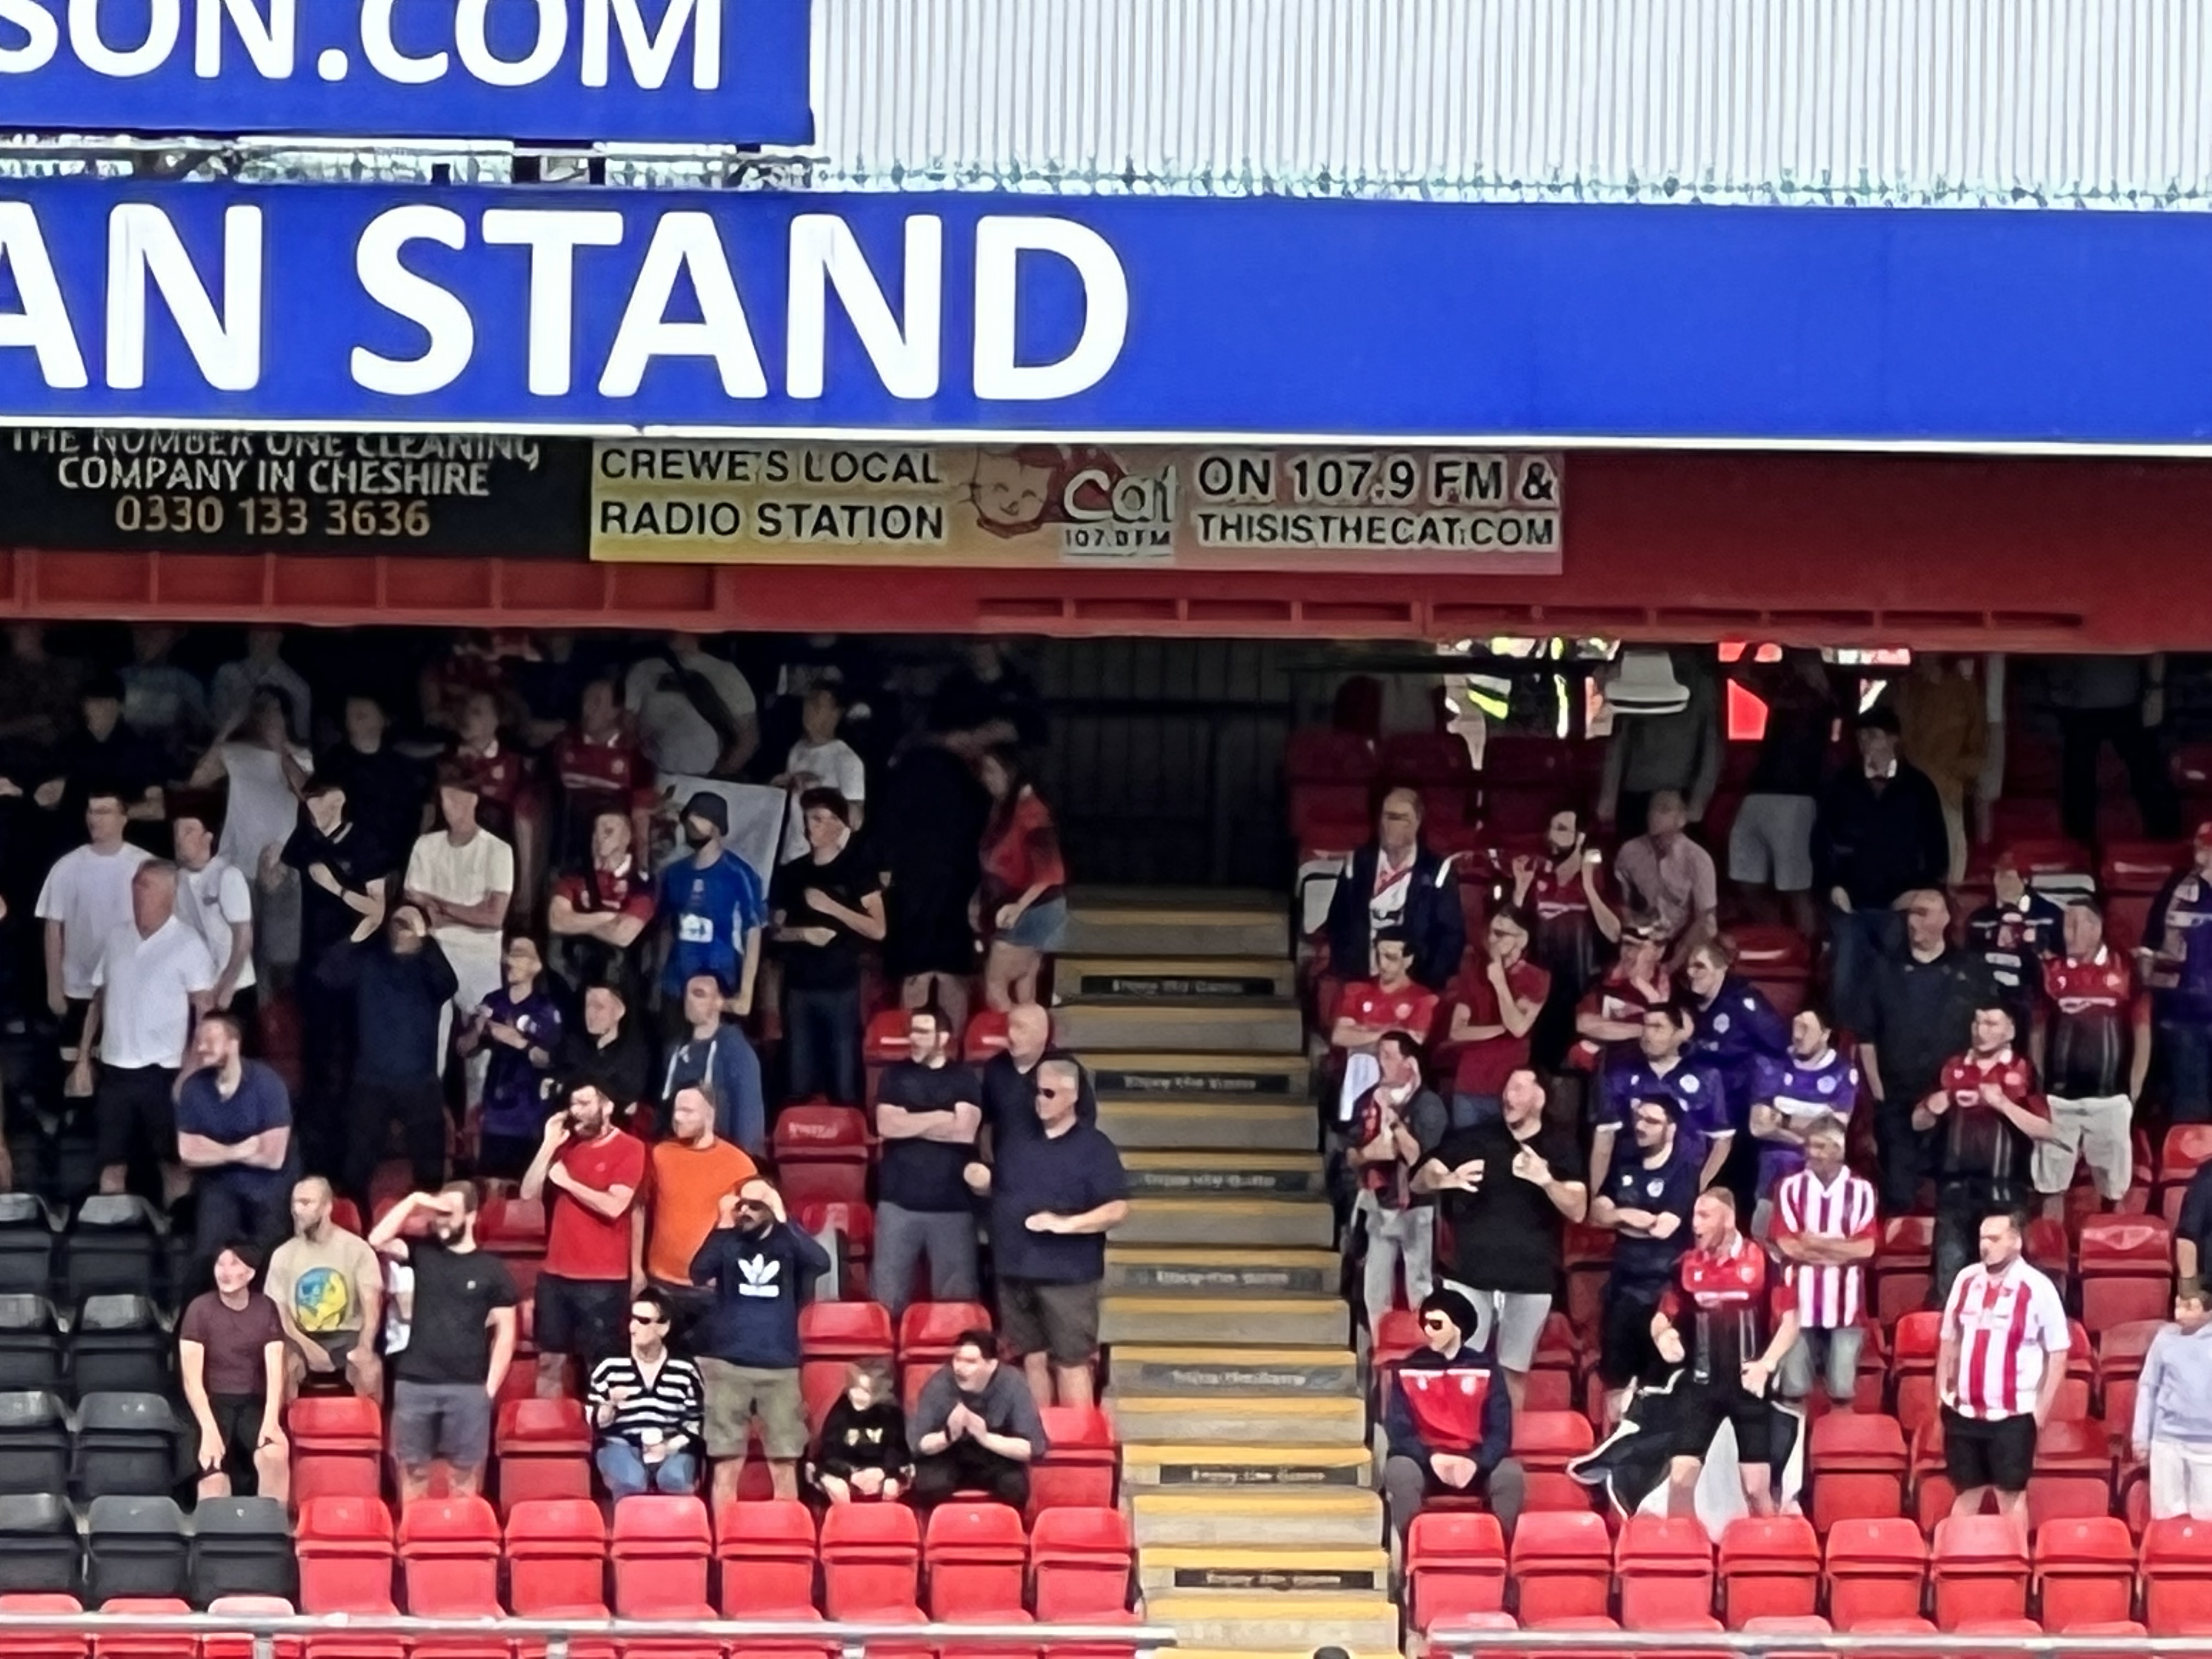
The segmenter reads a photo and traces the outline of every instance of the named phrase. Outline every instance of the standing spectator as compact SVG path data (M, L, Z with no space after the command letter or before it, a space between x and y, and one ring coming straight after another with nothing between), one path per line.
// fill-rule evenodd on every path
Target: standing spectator
M725 986L708 972L690 975L683 985L684 1036L670 1046L660 1091L665 1110L672 1111L676 1096L686 1090L704 1091L718 1133L757 1159L766 1153L767 1126L760 1063L740 1024L726 1017Z
M1605 752L1597 810L1599 822L1608 829L1617 823L1627 830L1645 823L1650 802L1657 793L1669 790L1683 797L1689 822L1701 822L1719 781L1722 748L1719 692L1709 654L1692 647L1674 647L1666 652L1673 677L1687 694L1681 705L1668 714L1644 713L1620 706L1614 690L1608 687L1607 700L1614 704L1614 724Z
M1474 1323L1462 1328L1478 1346L1492 1353L1516 1408L1524 1401L1527 1382L1562 1270L1564 1224L1584 1220L1590 1195L1580 1149L1571 1133L1546 1126L1544 1091L1534 1073L1523 1066L1508 1076L1501 1119L1454 1130L1431 1149L1415 1181L1415 1189L1437 1194L1454 1243L1450 1285L1470 1299Z
M276 899L279 889L266 879L277 872L281 853L299 823L299 793L307 781L313 761L308 750L293 742L286 694L268 685L253 691L246 708L219 728L217 739L191 776L191 787L204 790L228 779L220 852L225 860L258 884L262 955L266 962L296 961L298 919L292 896Z
M1103 1132L1079 1118L1081 1068L1073 1060L1047 1058L1036 1067L1036 1136L1009 1137L994 1146L994 1164L970 1163L964 1174L971 1189L988 1197L1003 1339L1023 1365L1038 1405L1060 1404L1088 1407L1094 1398L1091 1364L1096 1347L1107 1234L1127 1218L1127 1182L1119 1152Z
M1435 1024L1439 1000L1437 994L1412 979L1410 971L1412 955L1407 941L1395 930L1385 930L1376 939L1376 979L1347 985L1339 1000L1329 1041L1332 1048L1345 1052L1344 1072L1336 1121L1349 1123L1359 1097L1372 1085L1379 1073L1375 1054L1382 1038L1394 1032L1402 1032L1425 1044Z
M684 1087L674 1094L669 1109L670 1137L652 1145L648 1155L647 1200L631 1205L631 1288L657 1291L679 1316L680 1334L686 1335L707 1300L691 1283L690 1265L720 1220L723 1203L758 1176L757 1166L745 1151L716 1134L713 1103L699 1087Z
M1894 951L1899 942L1898 902L1913 890L1942 888L1949 867L1949 845L1940 799L1928 776L1899 757L1899 724L1894 712L1879 705L1860 716L1857 726L1858 763L1841 769L1830 779L1820 810L1815 844L1816 865L1828 899L1832 949L1832 989L1839 1020L1862 1032L1870 1024L1876 963Z
M1419 1305L1423 1346L1401 1362L1390 1383L1383 1426L1388 1449L1383 1476L1389 1519L1402 1548L1412 1522L1431 1494L1479 1492L1510 1538L1525 1500L1526 1473L1510 1454L1514 1407L1509 1387L1499 1386L1498 1364L1477 1333L1478 1310L1457 1291L1443 1287L1428 1294Z
M1845 1168L1845 1126L1832 1115L1814 1120L1803 1130L1803 1166L1784 1178L1777 1187L1774 1247L1786 1264L1785 1280L1795 1297L1798 1340L1784 1357L1778 1378L1781 1397L1796 1402L1810 1395L1816 1364L1820 1366L1831 1406L1849 1409L1854 1399L1863 1336L1863 1265L1873 1255L1876 1241L1877 1203L1872 1183Z
M1504 909L1492 915L1487 926L1482 963L1462 977L1460 992L1453 1005L1448 1040L1459 1049L1450 1108L1455 1127L1496 1117L1506 1079L1530 1063L1530 1039L1552 992L1552 975L1527 958L1531 937L1524 922L1513 910Z
M53 656L46 648L45 627L37 622L16 622L6 625L9 652L0 665L0 740L43 750L59 743L89 673L89 665L74 659Z
M1701 1153L1681 1145L1677 1123L1680 1109L1671 1097L1659 1096L1632 1103L1633 1155L1619 1160L1601 1187L1593 1179L1589 1222L1617 1234L1603 1304L1598 1373L1606 1388L1607 1426L1620 1422L1633 1386L1650 1369L1656 1356L1651 1336L1651 1318L1674 1272L1674 1263L1689 1244L1691 1209L1700 1188Z
M1913 1112L1916 1131L1939 1131L1936 1147L1937 1204L1935 1245L1935 1295L1941 1298L1972 1258L1975 1230L1984 1216L2022 1206L2027 1199L2036 1146L2052 1135L2048 1105L2037 1088L2034 1068L2027 1058L2014 1052L2012 1018L1993 1000L1975 1012L1969 1048L1946 1063L1937 1085Z
M757 699L744 677L733 665L703 650L698 635L679 632L668 635L663 646L632 666L625 680L623 703L635 714L645 757L659 773L731 778L739 777L760 744Z
M1629 1128L1638 1103L1661 1095L1673 1100L1685 1152L1703 1158L1699 1189L1711 1182L1729 1155L1735 1127L1728 1114L1726 1085L1715 1067L1690 1057L1686 1052L1692 1028L1691 1013L1681 1003L1667 1001L1644 1010L1636 1054L1618 1056L1600 1078L1592 1121L1591 1183L1593 1190L1604 1190L1619 1133Z
M1719 1075L1725 1090L1728 1122L1740 1134L1747 1129L1760 1066L1788 1054L1791 1030L1762 990L1732 972L1738 951L1733 939L1721 934L1699 945L1690 955L1684 970L1693 1028L1687 1050L1692 1058L1711 1066Z
M289 1445L281 1423L287 1382L284 1334L271 1298L252 1288L259 1261L251 1245L234 1242L222 1246L213 1258L215 1287L193 1299L178 1324L180 1384L198 1430L198 1496L204 1498L255 1494L283 1502L289 1495Z
M2212 820L2197 827L2191 867L2168 879L2154 899L2146 921L2144 941L2155 952L2149 965L2154 986L2155 1040L2165 1069L2169 1117L2177 1123L2212 1121Z
M1026 1507L1030 1494L1030 1467L1049 1449L1039 1406L1019 1376L1000 1364L994 1333L977 1328L958 1337L948 1362L923 1384L912 1425L915 1463L912 1496L925 1509L948 1499L962 1490L981 1490L994 1500L1018 1509Z
M547 1120L559 1106L553 1064L562 1044L563 1023L559 1005L545 987L537 943L526 933L509 938L502 959L503 984L481 1003L458 1040L464 1056L483 1048L489 1055L477 1139L475 1169L477 1178L520 1179L538 1149Z
M454 744L448 764L470 777L478 797L478 817L483 826L515 847L518 866L526 872L536 869L527 843L531 823L524 805L530 782L526 757L501 739L501 700L491 690L481 688L466 692L459 700ZM524 891L534 890L534 883L525 880Z
M557 856L573 858L587 847L598 863L600 817L620 818L629 832L629 846L649 846L654 794L653 769L622 708L620 679L610 675L592 678L581 690L578 720L553 742L550 761L562 799Z
M617 981L586 986L582 997L581 1029L565 1030L558 1054L558 1069L572 1084L588 1081L613 1101L621 1117L626 1121L640 1103L648 1099L651 1092L651 1055L644 1036L629 1018L626 988Z
M458 981L423 911L410 902L393 908L379 944L363 948L337 965L351 976L356 1029L373 1038L362 1043L353 1074L343 1176L345 1188L365 1206L369 1200L369 1182L386 1150L393 1124L398 1124L417 1189L433 1189L444 1176L447 1119L440 1077L443 1051L441 1026Z
M912 1482L912 1466L902 1412L889 1365L881 1360L858 1361L848 1365L846 1388L830 1408L805 1472L808 1484L834 1506L860 1501L896 1502ZM1011 1391L1033 1410L1025 1388L1016 1382Z
M1979 1223L1979 1261L1959 1273L1945 1302L1936 1374L1948 1476L1957 1494L1951 1513L1959 1516L1978 1515L1993 1492L2001 1512L2014 1519L2026 1538L2028 1524L2026 1488L2033 1462L2036 1438L2064 1381L2070 1337L2063 1304L2051 1281L2022 1258L2022 1220L2016 1212L1991 1215Z
M173 762L179 760L210 731L207 690L195 674L170 660L170 654L185 630L173 625L143 623L131 626L132 661L118 673L124 690L122 718L133 733L155 744Z
M889 770L872 820L871 837L881 852L888 880L888 933L884 952L885 973L900 983L902 1002L909 1007L932 1002L944 1012L956 1030L967 1025L969 981L976 963L976 941L968 911L977 880L976 853L992 805L969 766L940 742L918 735L909 739Z
M2136 1391L2130 1440L2136 1461L2148 1464L2150 1518L2212 1520L2212 1312L2201 1289L2185 1286L2175 1299L2174 1322L2160 1329L2148 1347Z
M176 1161L196 1177L198 1261L209 1261L225 1240L245 1237L263 1249L278 1243L288 1229L290 1191L300 1173L290 1098L283 1079L267 1064L243 1057L241 1030L234 1015L213 1011L201 1017L191 1037L192 1069L180 1079L175 1095Z
M965 643L962 660L940 682L929 710L929 726L957 750L973 760L993 748L1014 745L1036 750L1045 744L1049 730L1045 702L1033 679L1009 658L1006 647L995 640L976 639Z
M790 1098L824 1096L837 1104L859 1103L861 1079L860 951L864 943L880 943L885 933L884 902L877 873L853 842L845 799L830 789L808 789L799 797L809 854L779 866L770 884L769 907L783 969L783 1015Z
M268 1263L266 1282L292 1350L288 1360L292 1393L310 1376L342 1379L359 1398L383 1401L383 1364L376 1347L385 1301L382 1271L376 1255L360 1237L337 1225L332 1218L334 1194L328 1180L312 1175L295 1183L289 1201L294 1235L277 1246Z
M1407 1306L1418 1308L1433 1285L1435 1203L1414 1190L1413 1176L1426 1152L1442 1139L1448 1127L1448 1110L1423 1081L1421 1048L1411 1034L1395 1030L1385 1034L1375 1049L1381 1077L1356 1103L1345 1162L1358 1184L1352 1214L1365 1240L1363 1303L1370 1328L1376 1332L1392 1306L1402 1275Z
M1782 921L1784 909L1798 933L1808 939L1814 936L1813 841L1818 803L1839 708L1832 680L1818 651L1786 647L1778 664L1756 663L1747 653L1729 674L1765 704L1765 727L1728 843L1729 873L1756 921Z
M704 1385L695 1363L669 1352L672 1314L665 1298L648 1288L629 1297L627 1352L602 1358L590 1370L585 1402L599 1437L594 1462L613 1502L648 1492L684 1496L696 1490L703 1438Z
M661 876L659 912L671 935L661 978L665 1014L679 1019L684 985L694 975L707 974L735 990L725 1006L740 1019L750 1012L767 910L760 879L751 867L724 844L729 830L726 805L720 796L703 791L693 795L683 810L683 830L692 856L666 866Z
M94 788L114 792L131 821L156 821L164 814L167 762L156 747L122 725L123 690L112 676L100 676L86 682L79 701L80 726L53 750L32 799L39 808L58 811L64 824L87 811Z
M357 1036L349 981L349 959L372 945L386 921L392 855L355 816L347 790L330 775L318 772L303 789L304 817L283 849L283 861L301 877L301 945L295 992L301 1029L301 1061L311 1161L320 1169L341 1169L344 1104L353 1073Z
M123 1193L133 1160L160 1162L165 1200L173 1202L185 1188L184 1174L176 1157L173 1095L195 1016L214 986L216 971L204 943L174 915L178 872L173 864L151 860L141 863L131 879L131 920L109 932L91 975L94 990L70 1091L80 1097L93 1092L92 1058L96 1052L100 1062L95 1109L100 1192Z
M501 984L501 933L515 885L514 855L509 844L478 824L477 788L469 775L449 766L440 772L438 798L445 828L424 835L415 842L404 880L404 897L425 915L457 982L448 1016L441 1020L439 1047L443 1052L453 1015L466 1019ZM473 1108L481 1099L487 1056L468 1066L467 1102Z
M1042 1133L1036 1110L1036 1069L1045 1059L1073 1059L1072 1055L1050 1046L1050 1019L1044 1008L1025 1004L1008 1012L1006 1048L986 1062L981 1073L982 1109L987 1142L994 1150L1013 1138L1032 1138ZM1079 1121L1095 1124L1098 1109L1090 1077L1079 1067L1079 1088L1077 1112Z
M713 1464L714 1511L736 1498L753 1425L757 1421L776 1498L797 1497L797 1464L806 1450L807 1428L799 1389L799 1315L816 1279L831 1266L823 1245L787 1221L782 1197L769 1182L756 1177L720 1203L718 1222L690 1265L692 1283L713 1288L715 1299L694 1331L694 1345L707 1390L706 1444Z
M1674 995L1674 980L1665 966L1663 945L1654 928L1641 921L1631 921L1620 929L1620 957L1611 969L1585 994L1574 1012L1574 1030L1577 1038L1571 1054L1571 1063L1580 1069L1599 1073L1642 1036L1644 1015L1651 1008L1666 1003Z
M572 983L586 983L619 975L631 982L645 984L646 935L655 915L653 882L635 860L633 824L627 814L609 808L592 817L588 829L589 859L584 870L558 878L550 903L547 924L559 967Z
M2036 1184L2058 1212L2079 1159L2087 1158L2100 1195L2108 1208L2117 1207L2132 1184L2134 1114L2148 1070L2150 1043L2148 1007L2137 997L2128 962L2106 943L2102 913L2092 900L2078 897L2064 912L2063 951L2044 963L2043 983L2051 1007L2038 1042L2051 1115L2051 1134L2036 1149Z
M2212 1160L2199 1165L2191 1175L2173 1229L2178 1285L2183 1291L2203 1288L2204 1266L2212 1257Z
M981 1082L972 1067L951 1062L947 1053L950 1036L939 1010L927 1007L908 1012L908 1057L885 1067L877 1089L876 1127L883 1143L878 1173L875 1250L870 1272L872 1298L888 1309L895 1325L909 1301L917 1262L927 1259L933 1301L971 1303L977 1295L975 1225L963 1170L972 1159L981 1124Z
M479 1248L476 1237L477 1196L473 1184L457 1181L434 1193L418 1191L400 1200L369 1233L368 1244L409 1267L411 1285L406 1345L398 1351L392 1413L393 1455L400 1466L402 1504L427 1496L434 1461L447 1463L452 1492L463 1497L477 1492L490 1442L494 1408L512 1360L516 1342L518 1292L505 1261ZM402 1232L420 1217L428 1223L428 1236L408 1238Z
M217 729L235 726L245 715L257 690L270 688L282 693L287 702L292 738L304 743L312 729L312 695L308 685L281 656L285 635L281 628L263 627L247 629L246 657L220 665L213 677L210 713Z
M1574 1010L1599 974L1601 945L1621 936L1620 918L1599 890L1600 854L1587 846L1578 807L1559 806L1549 817L1542 855L1516 854L1510 866L1513 884L1510 910L1533 921L1528 957L1550 977L1550 991L1534 1036L1532 1053L1541 1070L1555 1071L1564 1066L1573 1036Z
M345 793L349 816L367 833L370 844L389 861L389 868L363 873L397 874L425 827L427 781L421 764L398 751L388 741L390 720L383 702L373 693L355 690L347 696L344 709L344 740L325 754L317 770Z
M842 690L834 683L820 682L808 690L801 706L802 737L790 747L780 785L805 792L821 788L838 794L848 805L850 824L857 831L861 826L865 812L866 769L859 755L838 734L845 708Z
M2020 1030L2031 1031L2038 1011L2045 964L2060 952L2063 912L2056 901L2033 888L2025 879L2010 849L1998 854L1992 874L1993 899L1972 913L1967 921L1966 945L1979 956Z
M1952 658L1936 653L1915 653L1909 673L1891 684L1884 697L1895 709L1900 726L1900 749L1905 759L1928 776L1936 789L1947 830L1949 849L1948 879L1954 885L1964 881L1970 839L1965 816L1966 799L1978 787L1986 757L1989 737L1983 687L1973 677L1972 657Z
M216 839L206 820L195 813L180 813L171 820L179 869L178 912L180 919L201 939L218 971L210 1001L214 1009L234 1013L250 1044L258 1037L252 897L246 877L238 867L216 852Z
M538 1351L538 1393L546 1399L561 1395L565 1362L573 1355L586 1376L598 1362L621 1349L624 1295L629 1289L632 1206L645 1179L647 1156L643 1144L615 1126L612 1101L596 1085L584 1082L571 1088L565 1110L545 1122L538 1151L521 1179L520 1195L525 1202L538 1201L550 1187L547 1251L534 1292L534 1338Z
M1992 989L1981 961L1948 944L1948 905L1941 892L1925 889L1909 895L1905 904L1905 949L1881 961L1872 985L1871 1023L1860 1027L1859 1060L1875 1100L1875 1123L1883 1206L1897 1214L1911 1211L1929 1152L1926 1137L1915 1121L1920 1103L1938 1086L1946 1060L1967 1045L1976 1009L1990 1000Z
M1380 970L1372 946L1376 934L1393 928L1401 933L1411 952L1411 976L1430 989L1443 992L1460 967L1466 946L1465 921L1450 862L1429 848L1420 835L1423 805L1417 791L1402 788L1389 791L1380 804L1376 837L1348 858L1335 885L1326 925L1332 973L1349 982Z
M1830 1120L1847 1123L1856 1105L1863 1079L1858 1064L1836 1049L1831 1021L1820 1008L1809 1006L1800 1010L1790 1021L1789 1049L1783 1056L1763 1059L1754 1071L1749 1133L1759 1140L1758 1212L1753 1233L1765 1237L1778 1183L1806 1165L1805 1146L1811 1127Z
M2076 655L2051 659L2045 665L2050 700L2057 713L2062 743L2061 806L2064 833L2071 839L2087 845L2098 840L2098 758L2102 745L2109 742L2125 766L2145 836L2160 841L2175 838L2181 833L2179 808L2155 733L2163 716L2164 658Z
M96 988L94 974L108 936L134 916L134 873L151 855L123 840L126 823L123 797L103 786L89 792L83 813L88 842L64 854L47 873L34 909L43 923L46 1000L49 1012L62 1023L61 1054L64 1061L76 1063L83 1048L82 1030Z
M983 988L988 1006L1001 1011L1036 1000L1036 980L1044 958L1058 948L1066 926L1066 872L1051 814L1012 750L1000 748L986 752L978 763L978 777L994 804L980 844L981 880L977 896L978 932L987 945Z
M1717 930L1717 891L1716 866L1711 854L1687 836L1688 812L1681 794L1668 788L1651 795L1646 816L1647 832L1624 843L1617 859L1616 877L1629 908L1656 921L1668 945L1669 968L1679 968L1695 948L1710 939Z

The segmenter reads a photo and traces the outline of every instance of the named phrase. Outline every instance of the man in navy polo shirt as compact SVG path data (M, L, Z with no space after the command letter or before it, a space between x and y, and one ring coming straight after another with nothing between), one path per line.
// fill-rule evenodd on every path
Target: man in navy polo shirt
M1607 1427L1617 1424L1626 1410L1632 1387L1656 1361L1651 1321L1674 1275L1676 1262L1690 1243L1692 1209L1702 1188L1700 1153L1679 1124L1680 1108L1671 1096L1658 1094L1632 1102L1632 1149L1625 1149L1601 1188L1594 1182L1590 1223L1616 1233L1612 1267L1605 1293L1598 1372L1605 1385Z
M178 1162L194 1173L198 1201L196 1259L209 1264L225 1242L241 1238L270 1246L290 1232L290 1191L300 1173L289 1093L282 1079L267 1064L242 1057L240 1022L228 1012L214 1011L200 1017L187 1057L191 1067L178 1087L175 1113Z
M1695 1024L1687 1006L1671 1000L1647 1007L1642 1017L1638 1054L1617 1057L1601 1077L1592 1114L1591 1191L1603 1190L1619 1135L1629 1126L1632 1103L1662 1097L1674 1103L1685 1148L1704 1159L1701 1185L1710 1184L1728 1157L1735 1132L1723 1079L1717 1068L1685 1053Z

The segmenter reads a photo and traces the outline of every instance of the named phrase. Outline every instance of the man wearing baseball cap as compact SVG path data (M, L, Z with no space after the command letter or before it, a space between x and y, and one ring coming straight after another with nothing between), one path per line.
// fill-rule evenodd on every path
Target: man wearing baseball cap
M2164 1061L2170 1119L2176 1123L2212 1121L2212 821L2197 826L2191 866L2169 879L2153 902L2143 932L2148 981L2154 987L2155 1043Z
M712 974L723 988L730 1012L740 1017L750 1012L766 915L763 890L757 872L725 845L729 826L726 802L718 794L702 790L690 797L683 808L682 829L692 854L667 867L661 877L659 915L671 935L661 980L664 1016L683 1029L684 984L694 975Z

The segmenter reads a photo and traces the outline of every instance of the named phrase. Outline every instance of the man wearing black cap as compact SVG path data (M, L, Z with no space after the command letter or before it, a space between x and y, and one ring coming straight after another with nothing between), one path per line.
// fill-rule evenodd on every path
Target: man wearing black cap
M671 936L661 981L664 1017L683 1030L683 992L686 980L696 974L712 974L730 997L729 1012L741 1017L750 1012L767 913L761 880L754 870L724 844L729 828L726 802L718 794L701 790L684 806L682 827L692 855L669 866L662 875L659 912Z
M1421 1302L1420 1322L1425 1347L1404 1359L1392 1382L1383 1423L1389 1447L1383 1480L1389 1516L1401 1541L1428 1496L1478 1491L1510 1535L1523 1503L1526 1475L1518 1462L1508 1455L1511 1438L1511 1408L1508 1391L1488 1352L1468 1346L1467 1334L1475 1328L1476 1313L1467 1297L1449 1288L1436 1290Z

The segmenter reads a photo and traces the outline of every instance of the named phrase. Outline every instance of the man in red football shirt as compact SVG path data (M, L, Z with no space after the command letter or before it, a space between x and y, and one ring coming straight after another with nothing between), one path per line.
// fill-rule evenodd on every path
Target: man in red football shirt
M538 1350L538 1394L542 1397L559 1397L565 1360L574 1354L586 1376L600 1359L627 1351L632 1207L644 1180L647 1154L642 1143L614 1126L612 1099L594 1083L579 1083L570 1092L567 1110L548 1121L543 1143L520 1184L520 1198L538 1201L550 1188L546 1256L535 1291L534 1339Z
M2034 1149L2052 1134L2049 1109L2029 1059L2015 1051L2014 1017L1993 995L1973 1013L1969 1049L1945 1062L1936 1089L1913 1110L1912 1126L1918 1132L1935 1130L1937 1204L1934 1249L1934 1297L1939 1303L1947 1297L1957 1275L1977 1258L1980 1223L1989 1215L2025 1208L2029 1200Z
M1330 1038L1332 1048L1344 1054L1344 1077L1337 1121L1348 1123L1361 1097L1376 1083L1381 1073L1374 1054L1377 1042L1392 1031L1404 1032L1425 1045L1435 1022L1439 1000L1438 994L1412 978L1413 951L1403 932L1386 928L1376 933L1373 945L1377 977L1346 986L1339 1002Z
M628 818L635 847L648 846L654 797L653 767L644 756L635 732L622 708L620 681L610 675L588 682L581 692L578 721L562 733L550 747L551 767L561 790L562 816L556 856L569 859L592 839L596 818L604 812L615 811Z

